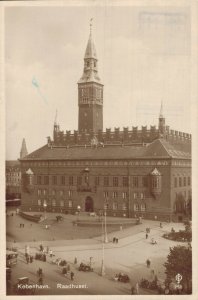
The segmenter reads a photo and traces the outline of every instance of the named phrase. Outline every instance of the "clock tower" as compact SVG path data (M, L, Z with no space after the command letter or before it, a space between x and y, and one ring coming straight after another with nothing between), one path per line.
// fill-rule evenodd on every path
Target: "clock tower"
M92 24L90 24L90 33L89 38L86 49L84 59L84 67L83 74L78 83L78 104L79 108L78 123L78 130L80 133L85 132L89 132L91 131L95 133L99 130L103 130L103 86L98 75L98 61L95 46L92 37Z

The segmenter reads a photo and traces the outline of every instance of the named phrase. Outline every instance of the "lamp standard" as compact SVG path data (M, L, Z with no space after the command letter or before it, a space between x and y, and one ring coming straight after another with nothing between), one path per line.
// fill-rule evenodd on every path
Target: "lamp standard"
M104 243L108 243L107 229L106 218L106 212L107 206L105 203L104 210Z
M102 221L102 257L101 272L101 276L104 276L105 275L105 271L104 258L104 238L103 234L104 236L103 223L103 218Z
M44 207L44 219L48 218L46 217L46 213L47 203L45 201L43 205Z

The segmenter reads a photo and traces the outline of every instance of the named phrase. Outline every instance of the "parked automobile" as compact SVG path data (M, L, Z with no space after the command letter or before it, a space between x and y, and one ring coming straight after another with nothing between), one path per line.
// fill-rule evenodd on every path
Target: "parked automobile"
M93 268L90 267L90 265L83 263L81 263L79 267L79 271L90 272L91 271L92 273L93 269Z

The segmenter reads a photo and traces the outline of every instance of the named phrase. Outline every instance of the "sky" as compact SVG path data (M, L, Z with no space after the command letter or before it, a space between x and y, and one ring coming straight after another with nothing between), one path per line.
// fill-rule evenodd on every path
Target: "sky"
M190 10L186 7L106 6L88 6L79 7L65 6L61 7L6 7L5 12L5 89L6 111L6 159L18 159L23 138L25 138L27 147L29 153L46 144L46 137L53 135L53 125L57 108L58 114L58 120L61 130L78 130L78 99L77 82L83 73L83 59L89 35L89 20L93 17L93 33L98 59L99 75L104 86L103 128L125 127L158 125L158 117L162 100L166 122L172 129L191 133L191 100L190 63L191 59Z

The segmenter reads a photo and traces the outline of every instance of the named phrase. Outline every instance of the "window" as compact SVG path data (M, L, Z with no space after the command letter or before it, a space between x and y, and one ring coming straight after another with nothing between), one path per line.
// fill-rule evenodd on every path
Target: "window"
M47 190L45 188L43 191L43 195L46 195L47 194Z
M38 199L38 205L41 206L41 201L42 200Z
M74 207L73 206L73 201L69 200L69 204L68 202L70 208Z
M183 186L186 186L186 177L184 177L183 180Z
M62 199L60 202L60 206L63 207L64 207L64 201Z
M115 190L112 194L113 199L114 198L117 198L118 196L118 192L116 191Z
M104 204L104 209L109 209L109 204L107 203Z
M69 190L68 192L69 196L69 198L71 198L73 194L73 191Z
M63 190L60 190L59 194L60 192L60 196L63 196L64 192L63 194Z
M83 177L79 176L77 178L77 184L78 186L82 185L82 178Z
M140 193L140 199L144 199L145 197L144 193Z
M118 203L117 202L113 202L113 210L117 210L118 208Z
M138 195L136 191L134 194L134 199L137 199Z
M142 186L144 187L148 187L148 179L145 175L143 178L142 176Z
M104 198L108 198L109 194L108 191L104 191Z
M174 187L177 187L177 177L175 177L174 180Z
M134 204L134 211L139 211L139 205L138 204Z
M49 184L49 176L44 176L44 184L47 185Z
M52 195L56 195L56 190L52 190Z
M188 177L188 186L192 185L191 184L191 179L192 178Z
M38 189L37 194L40 195L41 195L41 191L42 190Z
M109 177L105 176L104 179L104 186L109 186Z
M88 68L90 64L88 60L87 62L87 66Z
M40 175L38 176L37 177L37 184L40 185L42 184L42 179Z
M154 176L152 179L152 188L159 188L159 177Z
M133 187L138 187L138 177L133 177Z
M183 178L179 177L179 187L183 186L182 185L182 179Z
M57 176L53 175L52 178L52 185L57 185Z
M95 179L95 185L98 186L99 186L99 176L96 176Z
M56 206L56 200L54 198L52 201L52 206Z
M141 211L145 211L146 209L146 204L141 204Z
M122 210L127 210L127 205L125 201L122 205Z
M128 193L126 192L122 192L122 198L125 199L127 198Z
M72 186L73 184L73 176L69 176L69 185Z
M124 187L128 187L128 182L129 184L128 177L124 176L126 177L123 177L123 185Z
M114 187L118 187L118 177L113 177L113 185Z
M63 174L61 177L61 185L65 185L65 176Z

